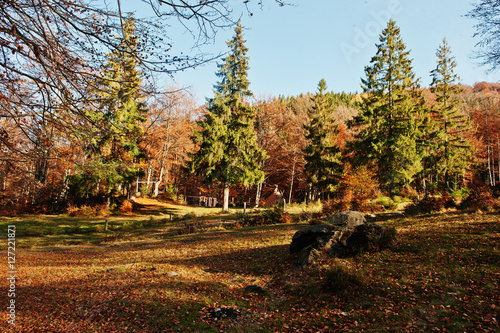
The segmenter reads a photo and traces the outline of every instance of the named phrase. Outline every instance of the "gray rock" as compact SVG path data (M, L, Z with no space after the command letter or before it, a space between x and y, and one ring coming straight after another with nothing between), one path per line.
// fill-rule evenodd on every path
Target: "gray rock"
M294 266L295 268L307 266L311 265L316 260L322 256L322 253L311 245L307 246L309 247L304 248L299 252L295 261Z
M313 225L307 226L301 229L294 234L290 248L290 253L296 253L307 247L312 245L314 247L322 246L328 242L336 228L333 226L325 224L320 225Z
M168 271L170 272L166 272L165 275L169 277L177 276L179 275L178 273L173 271Z
M208 314L210 318L216 320L229 319L235 319L239 316L241 315L241 310L237 308L221 307L222 308L217 307L219 308L215 308L209 309Z
M380 243L385 233L386 229L384 226L374 223L367 223L356 227L353 234L348 238L347 237L345 246L352 249L356 252L374 250L380 250Z
M342 257L353 256L365 251L379 250L381 241L384 236L386 231L385 227L374 223L367 223L364 217L361 213L352 211L345 211L325 219L334 225L327 224L307 226L301 229L294 234L290 248L290 253L298 253L294 266L297 267L302 267L310 265L325 253L335 257Z
M363 214L359 212L347 210L347 211L340 212L333 215L325 218L324 221L332 225L343 228L352 228L359 225L366 223L366 220Z

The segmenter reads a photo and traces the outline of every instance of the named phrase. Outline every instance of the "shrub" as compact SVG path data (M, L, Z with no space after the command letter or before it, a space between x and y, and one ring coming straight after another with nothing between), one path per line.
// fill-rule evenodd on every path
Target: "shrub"
M186 221L181 224L177 230L177 234L180 235L187 234L191 234L200 232L202 229L203 225L201 222L197 221Z
M292 221L292 216L287 212L283 212L280 217L279 219L279 223L284 223L284 224L293 222Z
M369 211L381 211L379 203L369 202L379 194L379 184L375 177L375 173L366 166L363 166L353 169L348 165L346 166L347 171L345 176L340 183L340 191L336 197L323 204L323 216L329 216L337 212L346 210Z
M79 210L79 208L75 206L69 205L66 210L69 216L78 216L76 215Z
M95 207L95 212L96 216L98 216L102 217L110 215L110 208L105 204L100 205Z
M291 222L292 219L290 214L286 212L285 211L282 205L275 205L274 207L268 208L261 212L261 216L264 221L265 224L270 224L287 223Z
M361 288L365 286L366 282L362 274L354 270L352 270L343 265L339 263L336 263L326 270L323 284L324 288L336 294L340 294L341 295L354 289Z
M452 197L456 199L460 199L468 197L470 195L471 191L469 188L465 187L458 189L453 191L451 194Z
M283 210L283 209L277 206L273 206L275 207L265 209L265 210L261 212L261 215L265 222L265 223L270 224L278 223L280 217Z
M485 184L477 181L470 186L470 194L461 202L460 207L461 209L470 210L478 210L491 211L500 207L500 200L493 198L493 192L491 188Z
M238 213L237 212L236 216L243 226L244 225L250 225L251 223L251 219L249 215L248 214Z
M97 205L92 207L87 205L84 205L79 207L71 205L69 206L68 206L66 210L69 216L76 217L85 217L100 216L104 216L108 214L109 213L107 208L106 205Z
M417 190L412 187L408 186L405 186L401 191L401 195L406 198L408 198L412 200L417 200L417 199L419 196L419 194Z
M103 225L95 225L94 228L95 232L96 232L100 233L105 231L105 226Z
M341 211L347 210L351 208L351 198L350 196L346 198L347 197L343 196L340 198L335 198L327 201L323 203L322 211L322 215L325 216L329 216Z
M405 209L405 213L413 215L414 214L428 214L434 212L438 212L450 208L455 207L455 203L449 194L445 193L440 196L428 196L419 201L415 201L409 205Z
M235 216L237 216L239 226L251 226L264 225L265 221L262 215L254 215L239 213Z
M342 210L348 209L359 210L365 210L368 206L368 201L376 197L379 192L379 184L375 177L375 173L365 165L352 170L349 165L347 168L347 172L341 183L341 195L340 203L343 205Z
M171 184L168 184L166 191L167 198L171 200L175 200L176 198L176 194L174 186L170 183Z
M191 212L186 214L181 217L181 220L190 220L196 218L196 214L193 212Z
M148 186L144 185L142 185L139 190L141 194L141 197L149 197L150 195L150 188Z
M122 204L120 205L119 210L120 212L127 213L131 213L133 210L133 206L132 202L128 200L124 200Z
M392 210L397 208L397 203L394 201L389 197L383 196L384 197L380 197L374 200L375 203L379 203L387 210Z

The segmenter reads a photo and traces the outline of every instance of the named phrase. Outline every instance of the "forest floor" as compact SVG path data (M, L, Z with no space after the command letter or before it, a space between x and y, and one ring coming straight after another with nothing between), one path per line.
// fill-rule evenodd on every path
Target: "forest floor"
M440 331L463 332L497 332L500 306L500 214L454 212L413 216L394 216L378 223L397 228L397 242L390 248L378 253L366 253L350 259L324 259L305 269L293 269L294 256L288 254L292 235L308 222L300 223L228 228L222 224L237 221L238 210L222 215L219 208L202 210L143 200L138 214L103 217L36 216L0 217L0 231L7 236L8 225L16 225L14 250L4 236L0 243L4 256L0 279L6 281L15 269L15 284L0 283L0 302L5 305L15 299L15 331L5 314L0 322L0 331L35 332L331 332L335 331L378 332L423 332ZM181 230L193 220L215 223L213 227L193 233L173 232ZM251 285L259 285L265 291L253 293L244 289ZM6 265L14 252L16 261L11 269ZM177 214L170 221L170 213ZM105 219L109 228L105 230Z

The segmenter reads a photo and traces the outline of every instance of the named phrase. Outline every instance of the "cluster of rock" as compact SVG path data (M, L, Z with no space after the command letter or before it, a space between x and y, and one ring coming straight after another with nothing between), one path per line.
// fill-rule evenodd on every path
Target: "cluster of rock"
M301 267L310 265L318 258L325 254L336 257L345 257L352 256L364 251L379 249L383 246L382 242L387 229L383 226L375 223L367 222L363 214L355 211L344 211L328 217L323 220L326 224L316 225L311 225L303 228L294 234L290 248L290 254L298 253L295 266Z

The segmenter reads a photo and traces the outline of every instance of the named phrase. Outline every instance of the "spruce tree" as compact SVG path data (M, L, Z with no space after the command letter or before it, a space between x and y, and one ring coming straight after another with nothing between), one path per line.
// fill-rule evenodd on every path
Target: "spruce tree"
M333 100L326 93L326 83L323 78L318 85L318 92L313 98L313 104L311 109L308 113L310 123L304 127L307 131L306 138L308 142L304 151L306 163L305 168L310 186L309 200L313 200L316 192L330 193L334 192L339 181L343 174L343 168L341 152L338 142L339 128L333 116L336 106Z
M459 107L460 101L457 97L461 90L457 82L459 78L454 71L456 65L455 58L451 56L451 51L445 38L437 51L436 55L438 59L436 68L431 71L432 82L431 85L431 90L436 96L436 102L432 110L435 127L431 135L431 140L434 147L433 152L430 158L431 163L430 168L444 179L444 185L448 191L452 189L451 183L456 184L458 177L468 166L472 157L471 145L464 137L464 132L470 128L469 119L465 114L461 113Z
M97 191L105 191L109 203L112 195L124 184L127 188L127 194L130 195L130 187L132 183L141 172L136 166L137 160L141 153L139 146L140 137L143 131L141 125L146 119L146 106L141 92L142 74L139 68L137 52L138 41L133 14L124 21L121 40L118 48L108 55L108 60L105 66L103 75L96 84L93 93L99 105L95 108L86 112L86 117L91 125L85 131L86 151L89 159L83 167L81 173L75 177L74 181L82 194L89 196Z
M390 20L380 36L376 55L372 58L369 66L365 67L366 78L361 80L364 93L362 101L358 106L360 113L350 123L350 127L357 129L356 140L353 146L357 162L361 164L367 164L376 169L380 181L388 188L390 195L394 195L396 189L410 183L422 168L422 155L418 143L422 136L422 125L425 120L423 112L423 98L419 88L419 84L412 69L411 60L400 35L400 30L394 21Z
M252 96L247 75L249 69L247 51L243 37L243 28L238 21L233 38L227 42L230 50L228 54L218 66L219 70L217 74L220 80L214 87L215 97L208 100L207 114L198 123L201 129L196 131L192 141L201 146L198 152L192 155L190 166L191 171L203 175L206 180L210 182L216 181L221 183L224 189L223 210L228 211L230 187L237 184L248 186L261 182L265 175L260 169L259 161L265 158L265 154L257 145L257 139L254 128L255 109L249 105L245 99Z

